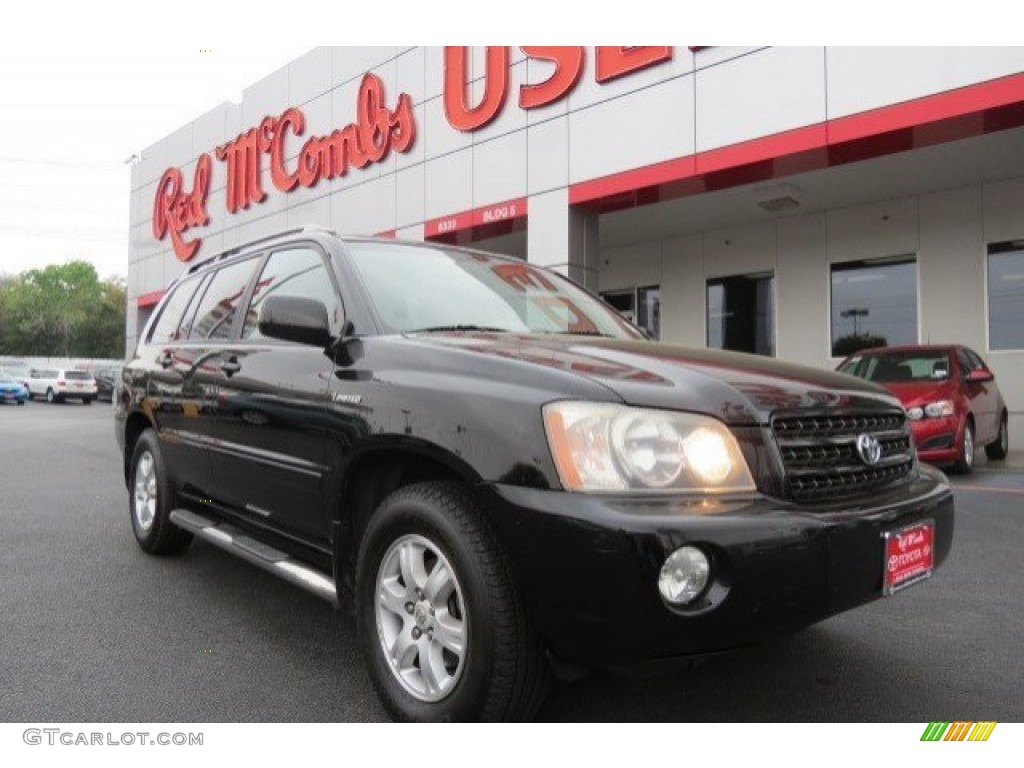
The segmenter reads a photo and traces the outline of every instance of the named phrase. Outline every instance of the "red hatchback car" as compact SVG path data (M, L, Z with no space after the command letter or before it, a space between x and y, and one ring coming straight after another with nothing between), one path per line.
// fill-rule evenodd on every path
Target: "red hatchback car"
M989 459L1005 459L1008 450L1007 407L990 371L978 354L963 346L918 345L867 349L852 354L838 367L839 371L878 383L897 396L906 410L920 459L933 464L950 465L957 472L971 471L976 445L983 445Z

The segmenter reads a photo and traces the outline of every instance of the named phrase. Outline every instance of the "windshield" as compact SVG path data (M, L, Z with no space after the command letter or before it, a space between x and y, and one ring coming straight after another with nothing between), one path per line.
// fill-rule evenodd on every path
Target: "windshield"
M839 368L841 372L851 374L870 381L881 382L902 382L943 380L949 378L951 369L950 355L946 352L939 350L910 351L858 356L852 357Z
M4 373L0 373L0 383L21 383L16 381L16 380L10 376Z
M487 330L523 333L595 335L619 338L643 338L642 334L604 304L559 275L539 269L521 260L436 247L369 242L350 242L349 246L354 264L364 282L379 317L388 332L407 333L437 330Z

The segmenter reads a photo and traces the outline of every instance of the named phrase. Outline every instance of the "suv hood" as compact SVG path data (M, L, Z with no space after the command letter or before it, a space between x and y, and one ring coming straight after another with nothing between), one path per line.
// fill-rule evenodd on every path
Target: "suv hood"
M763 356L686 347L654 342L552 335L524 335L483 332L434 332L406 336L409 340L425 346L468 352L562 370L597 382L630 405L689 411L713 415L732 425L767 423L774 412L846 410L891 410L899 407L899 401L879 386L848 375L780 362Z

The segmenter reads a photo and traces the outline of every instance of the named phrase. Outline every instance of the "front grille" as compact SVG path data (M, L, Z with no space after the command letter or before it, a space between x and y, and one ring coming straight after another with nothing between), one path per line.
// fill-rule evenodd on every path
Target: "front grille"
M774 418L772 427L782 460L785 476L785 494L793 500L802 503L818 502L869 494L881 488L907 478L914 465L913 449L903 413L863 414L803 416L787 416ZM856 446L857 438L864 433L875 437L881 445L881 457L875 465L869 465L861 459Z

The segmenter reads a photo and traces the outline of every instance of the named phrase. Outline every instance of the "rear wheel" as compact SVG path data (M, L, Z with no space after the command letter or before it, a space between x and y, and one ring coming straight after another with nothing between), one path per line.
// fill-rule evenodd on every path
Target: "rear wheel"
M82 401L84 405L91 405L93 401L93 398L83 398Z
M1001 417L999 434L996 441L984 447L987 457L991 460L1000 460L1005 459L1008 453L1008 417L1006 412L1004 411Z
M169 516L174 507L175 496L167 476L158 442L154 432L148 428L139 438L133 450L129 486L129 508L134 535L141 548L148 553L158 555L171 554L181 551L192 541L192 534L177 527L170 521Z
M507 562L471 491L455 482L427 482L401 488L382 502L363 536L357 568L357 613L361 643L375 687L386 709L395 720L410 721L529 719L546 693L549 671Z
M57 398L52 388L48 388L46 394L46 398L47 402L52 404L56 402Z
M967 474L972 471L974 460L974 426L972 421L968 420L965 425L961 442L960 451L960 455L953 466L953 470L958 474Z

